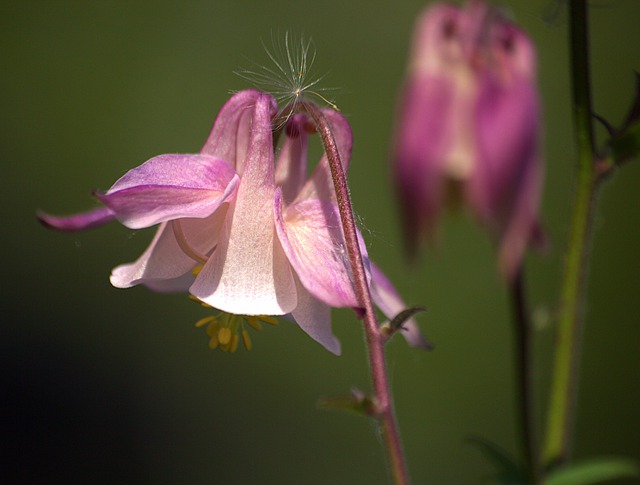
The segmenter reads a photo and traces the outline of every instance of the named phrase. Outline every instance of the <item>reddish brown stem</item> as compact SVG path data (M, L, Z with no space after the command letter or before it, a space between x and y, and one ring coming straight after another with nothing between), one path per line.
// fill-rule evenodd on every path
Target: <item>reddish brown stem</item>
M321 138L328 159L337 198L348 254L352 269L356 294L360 306L363 310L364 327L367 341L369 361L373 383L378 419L382 428L392 474L396 485L407 485L409 481L400 436L396 422L390 390L384 352L384 338L377 320L365 271L364 263L359 244L347 182L337 145L329 122L320 109L315 105L306 101L300 101L299 108L313 119Z

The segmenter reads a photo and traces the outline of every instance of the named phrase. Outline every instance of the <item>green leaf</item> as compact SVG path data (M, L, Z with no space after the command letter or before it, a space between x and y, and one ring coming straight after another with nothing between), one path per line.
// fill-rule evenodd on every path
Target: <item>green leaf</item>
M544 485L589 485L603 483L607 481L619 478L639 477L639 471L638 465L634 460L621 458L598 458L571 465L554 471L550 474L544 482Z
M402 327L404 323L416 314L422 312L426 311L426 308L421 306L417 306L415 307L407 308L396 315L391 321L389 325L394 331Z
M633 158L637 158L640 154L640 121L636 121L615 137L611 139L608 143L609 148L613 156L615 163L619 164Z
M468 441L478 448L487 459L494 465L497 470L497 474L489 482L490 485L523 485L527 484L527 478L521 467L515 458L511 456L508 452L496 444L482 438L476 437L472 437Z
M351 395L336 396L332 396L320 398L317 402L317 406L321 409L335 411L342 411L362 416L377 417L377 408L374 400L357 389L353 389Z
M416 314L422 312L426 311L426 308L421 306L417 306L415 307L411 307L401 311L390 321L385 323L381 327L381 331L386 340L390 339L398 331L403 329L403 325ZM428 341L421 337L420 336L421 342L418 344L414 343L413 345L429 351L433 350L433 346Z

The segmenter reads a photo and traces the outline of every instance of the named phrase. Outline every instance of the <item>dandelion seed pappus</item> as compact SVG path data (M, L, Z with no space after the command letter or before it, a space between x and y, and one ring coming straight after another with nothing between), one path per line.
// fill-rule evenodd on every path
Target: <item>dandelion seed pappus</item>
M271 67L254 62L252 68L235 71L238 76L250 82L257 88L273 95L281 106L295 105L302 99L308 97L314 97L339 112L337 105L325 95L337 88L322 88L317 86L326 76L316 76L312 69L316 58L316 50L312 40L301 35L298 39L286 32L283 39L274 33L271 37L271 46L266 45L263 40L262 45L272 65Z

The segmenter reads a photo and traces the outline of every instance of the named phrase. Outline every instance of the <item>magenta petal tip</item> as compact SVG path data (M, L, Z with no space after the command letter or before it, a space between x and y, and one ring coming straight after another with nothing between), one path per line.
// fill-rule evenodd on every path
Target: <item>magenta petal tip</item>
M45 227L56 230L67 232L72 232L85 230L99 227L109 222L115 218L115 213L110 209L106 207L101 207L86 212L65 216L53 216L40 211L36 214L38 219Z

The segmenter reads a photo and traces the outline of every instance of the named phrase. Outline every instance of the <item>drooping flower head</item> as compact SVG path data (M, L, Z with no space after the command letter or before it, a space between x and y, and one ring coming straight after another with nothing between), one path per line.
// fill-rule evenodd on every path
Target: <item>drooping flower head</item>
M120 289L142 284L154 290L188 292L197 300L220 311L220 315L201 320L198 324L207 327L212 346L233 350L241 336L249 348L242 321L255 328L270 315L288 315L309 335L337 355L341 346L331 332L330 307L358 307L341 223L327 159L324 155L311 175L307 178L307 140L310 122L304 114L289 119L283 144L276 160L273 139L272 121L277 111L276 101L269 95L252 89L233 95L219 113L208 138L199 154L160 155L127 172L105 193L95 194L104 206L84 214L62 217L39 214L43 223L59 230L83 230L117 219L128 228L137 229L160 224L152 243L135 262L116 267L111 274L111 283ZM322 112L331 125L345 170L350 159L352 140L351 130L345 118L334 110L326 109ZM383 311L400 312L403 302L387 291L374 292ZM406 326L405 336L413 345L426 345L410 321ZM376 287L376 279L387 285L387 280L368 274L373 291Z
M504 18L501 12L477 0L472 0L461 8L447 4L435 4L418 17L406 83L402 96L393 152L394 173L408 242L413 252L423 234L433 236L442 209L452 190L457 190L478 221L488 229L499 245L499 268L508 279L516 274L527 246L539 238L538 211L542 177L539 149L539 103L536 85L536 64L534 47L525 33Z

